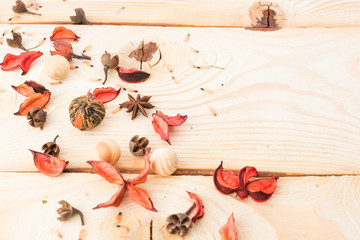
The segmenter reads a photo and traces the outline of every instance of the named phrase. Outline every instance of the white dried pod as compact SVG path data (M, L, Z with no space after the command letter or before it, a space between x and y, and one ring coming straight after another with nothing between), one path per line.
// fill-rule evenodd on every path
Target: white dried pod
M93 150L93 155L95 160L100 161L105 161L111 164L115 163L119 160L121 155L121 151L119 146L114 140L110 139L103 139L98 142Z
M46 60L45 67L45 71L48 76L53 79L56 80L60 81L65 79L66 78L68 74L70 69L70 65L68 61L65 57L58 55L53 55L55 56L51 56Z
M168 176L175 172L178 166L178 159L176 154L174 150L168 147L163 147L155 150L152 154L150 159L151 161L151 168L157 175L164 176Z

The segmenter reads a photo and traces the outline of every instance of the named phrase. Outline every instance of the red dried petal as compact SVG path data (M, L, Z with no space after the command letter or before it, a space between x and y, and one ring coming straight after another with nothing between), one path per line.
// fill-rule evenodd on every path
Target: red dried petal
M139 83L144 81L150 77L150 74L146 72L138 70L134 68L127 69L122 67L117 67L118 74L121 80L122 80L129 83Z
M196 205L192 212L189 214L193 216L191 221L194 223L199 219L203 217L204 213L204 207L202 201L198 196L197 194L193 193L187 191L188 194L191 199L194 200Z
M257 172L256 168L247 166L240 170L238 174L239 178L240 186L241 188L245 188L246 184L248 183L250 178L252 177L256 177L258 176L258 172Z
M44 86L34 81L30 81L25 81L24 83L17 86L12 85L12 88L20 94L24 96L28 97L35 94L35 93L39 93L43 94L44 92L48 91Z
M120 185L124 184L124 180L122 175L118 169L109 163L104 161L87 161L93 168L97 174L101 176L106 180L111 183Z
M151 211L156 212L158 211L154 208L153 203L148 194L146 190L137 187L133 184L129 183L127 186L129 196L131 197L132 201L133 201L138 204Z
M224 194L230 194L236 191L240 186L238 178L234 172L230 170L230 171L224 173L222 164L223 164L222 160L221 163L215 171L213 176L214 184L218 191L219 191Z
M1 69L4 71L8 71L16 69L19 65L19 56L8 53L9 54L6 54L4 58L2 63L1 64Z
M13 70L19 67L23 70L22 75L25 75L28 71L30 67L31 63L41 56L43 55L43 53L39 51L27 51L29 52L24 52L19 55L7 54L4 58L4 60L2 64L1 62L2 67L0 68L4 71L8 71Z
M24 52L20 54L20 67L23 71L21 75L25 75L28 71L30 67L30 66L35 60L43 55L43 53L39 51L27 51L29 52Z
M134 178L132 179L127 180L128 183L131 183L135 185L139 184L144 183L147 181L147 177L149 173L150 169L150 162L148 153L148 149L146 148L145 147L145 152L144 157L145 161L145 165L140 174Z
M35 165L41 173L48 176L53 177L60 175L68 164L69 162L64 160L47 154L34 151L29 149L32 152L33 156L33 160Z
M62 40L67 40L71 41L72 40L76 40L80 38L80 37L77 36L73 31L62 26L58 27L56 27L53 32L51 37L50 38L51 41Z
M50 53L52 56L57 55L63 56L64 57L69 61L71 61L72 58L71 55L61 52L57 51L50 51Z
M169 126L165 119L156 114L152 114L153 119L152 122L153 127L155 131L156 132L160 135L161 139L167 141L171 146L171 144L169 136Z
M156 114L160 116L167 122L169 126L177 126L181 125L186 121L187 117L187 115L181 116L183 115L178 114L175 116L168 116L163 113L160 111L156 111Z
M102 103L106 103L111 101L113 100L120 94L121 88L120 89L116 91L114 88L110 87L101 87L103 88L98 88L94 89L93 93L90 93L90 89L87 94L87 95L91 95L99 99Z
M275 190L277 186L277 181L278 177L274 177L270 179L258 179L251 181L247 184L246 188L249 194L252 199L258 202L262 202L268 200L271 196Z
M43 94L39 93L36 93L27 98L20 106L18 112L14 113L14 115L26 115L31 109L35 107L42 108L47 104L50 99L51 92L47 91Z
M248 197L249 194L247 190L245 189L239 189L241 190L237 191L237 195L241 200Z
M124 195L126 191L126 188L124 183L113 196L106 202L99 204L95 207L92 209L106 208L112 206L117 207L119 206Z
M226 224L220 228L219 232L221 236L221 240L237 240L237 234L234 217L233 216L233 212L228 219L228 220Z

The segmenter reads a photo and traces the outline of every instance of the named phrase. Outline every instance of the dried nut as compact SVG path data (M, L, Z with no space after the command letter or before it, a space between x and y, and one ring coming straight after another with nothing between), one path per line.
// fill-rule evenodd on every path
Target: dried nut
M175 172L178 166L178 159L176 154L174 150L170 148L166 147L162 148L160 148L155 150L152 154L150 159L151 161L151 169L157 174L161 176L166 176L170 175Z
M119 146L114 140L108 139L103 139L97 143L94 149L93 153L95 160L100 161L105 161L111 164L115 163L119 160L121 155L121 151Z
M46 60L45 67L45 71L48 76L53 79L58 81L63 80L66 78L70 69L70 65L68 60L64 57L59 55L53 55L55 56L51 56Z
M188 215L183 213L176 213L178 214L173 214L169 216L166 220L167 224L168 223L166 227L167 231L171 234L177 234L180 236L185 236L189 231L192 227L192 222Z
M144 156L146 147L148 150L149 153L151 149L152 148L147 147L149 143L149 140L145 137L141 137L140 140L138 135L136 135L130 140L129 145L129 149L132 154L136 156Z
M42 146L42 150L43 150L45 154L51 155L57 157L58 157L58 156L60 152L60 148L56 143L56 139L60 136L58 135L57 135L52 142L48 142L46 143Z

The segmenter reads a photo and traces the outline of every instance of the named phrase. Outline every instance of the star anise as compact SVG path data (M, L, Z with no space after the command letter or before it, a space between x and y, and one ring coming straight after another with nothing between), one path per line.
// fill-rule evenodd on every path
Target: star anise
M120 105L121 108L127 108L127 113L132 112L132 116L131 120L135 119L137 115L138 111L139 111L146 117L148 117L146 112L145 109L150 109L156 107L154 106L148 102L150 100L151 96L143 96L141 97L139 93L136 98L136 99L132 96L129 93L128 95L129 101L122 103Z

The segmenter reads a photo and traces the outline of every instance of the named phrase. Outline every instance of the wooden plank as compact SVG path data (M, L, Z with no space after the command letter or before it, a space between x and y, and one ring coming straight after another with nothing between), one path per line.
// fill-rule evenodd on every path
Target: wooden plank
M0 128L0 171L36 171L28 148L40 151L42 145L59 134L58 143L61 149L60 157L70 161L69 169L90 169L85 162L92 159L92 149L96 142L103 138L114 138L121 146L122 156L117 166L123 169L142 168L143 159L131 156L128 149L128 143L132 136L138 134L149 138L152 149L166 145L152 129L151 119L140 116L131 122L130 115L123 110L113 115L111 111L128 98L124 90L117 99L107 104L107 114L103 123L92 131L79 131L69 123L68 107L72 99L102 85L88 79L103 78L103 70L99 59L104 51L119 53L121 66L138 67L138 63L126 56L143 39L156 41L160 46L163 57L160 63L151 70L153 76L144 83L132 85L121 82L115 71L111 71L107 86L122 84L126 87L136 89L143 95L153 95L151 101L156 108L170 115L178 113L189 115L185 125L173 128L170 133L173 147L179 156L179 169L214 170L222 160L226 169L239 169L245 165L252 165L264 172L281 172L287 174L360 174L360 136L360 75L358 66L360 53L360 28L314 29L284 29L274 32L256 32L239 29L134 27L100 26L70 26L82 39L73 45L75 53L80 53L88 44L94 47L87 53L93 57L92 68L77 60L71 62L80 69L72 70L68 78L60 85L51 85L43 72L44 63L52 47L48 39L40 49L45 55L35 61L27 75L20 76L21 71L1 72L0 88L4 90L0 95L0 123L4 127ZM51 100L47 106L48 118L43 131L30 127L24 117L13 116L24 98L11 89L11 85L17 85L30 79L39 81L52 91ZM33 33L32 37L24 36L25 47L33 46L45 36L50 36L54 26L34 26L24 25L18 30ZM1 46L0 59L8 52L21 53L17 49ZM212 65L226 68L195 69L192 64L197 66ZM2 25L0 31L11 30L13 25ZM209 111L211 106L218 112L216 117ZM186 43L183 38L190 32L190 41ZM211 89L212 93L201 91L200 88ZM179 80L179 85L172 80L172 76ZM169 73L168 64L175 69ZM200 53L195 53L192 49L197 49Z
M202 198L205 209L204 217L195 224L186 239L220 239L218 229L226 222L229 215L233 212L235 219L239 239L278 239L339 240L346 239L351 240L360 239L360 223L358 217L360 213L360 199L358 193L360 177L317 177L279 178L278 188L269 201L262 203L257 203L249 199L241 200L237 198L220 194L214 187L211 177L150 177L146 184L140 186L148 191L158 212L154 213L144 209L130 200L129 196L125 196L120 206L103 209L92 210L98 203L106 201L117 190L116 185L108 183L98 175L88 174L64 174L55 178L51 178L38 174L1 173L0 178L0 185L2 190L0 194L0 239L24 239L31 234L33 239L57 239L53 234L54 229L60 232L64 239L77 239L80 229L87 229L87 239L149 239L150 227L150 221L153 220L153 239L179 239L170 237L163 226L168 215L179 212L186 211L192 204L185 191L195 192ZM59 200L65 200L83 212L85 220L85 226L81 227L79 218L75 217L68 221L63 223L56 220ZM129 233L123 228L116 228L116 215L122 211L122 220L120 224L130 229ZM42 200L47 200L46 204L42 204Z
M70 23L69 16L73 15L75 8L82 7L85 11L90 21L96 24L115 24L177 26L216 26L239 27L251 27L257 20L257 18L261 19L263 7L260 5L272 5L271 9L275 11L277 20L282 27L333 27L356 26L360 26L360 2L348 0L299 0L291 1L285 0L269 1L241 0L243 1L229 0L222 1L210 0L186 1L154 1L150 0L134 1L101 1L89 0L91 1L78 0L66 1L56 0L38 1L42 7L38 11L43 16L21 15L20 19L7 20L15 15L11 10L14 3L13 1L1 0L0 5L2 10L0 14L0 23Z

